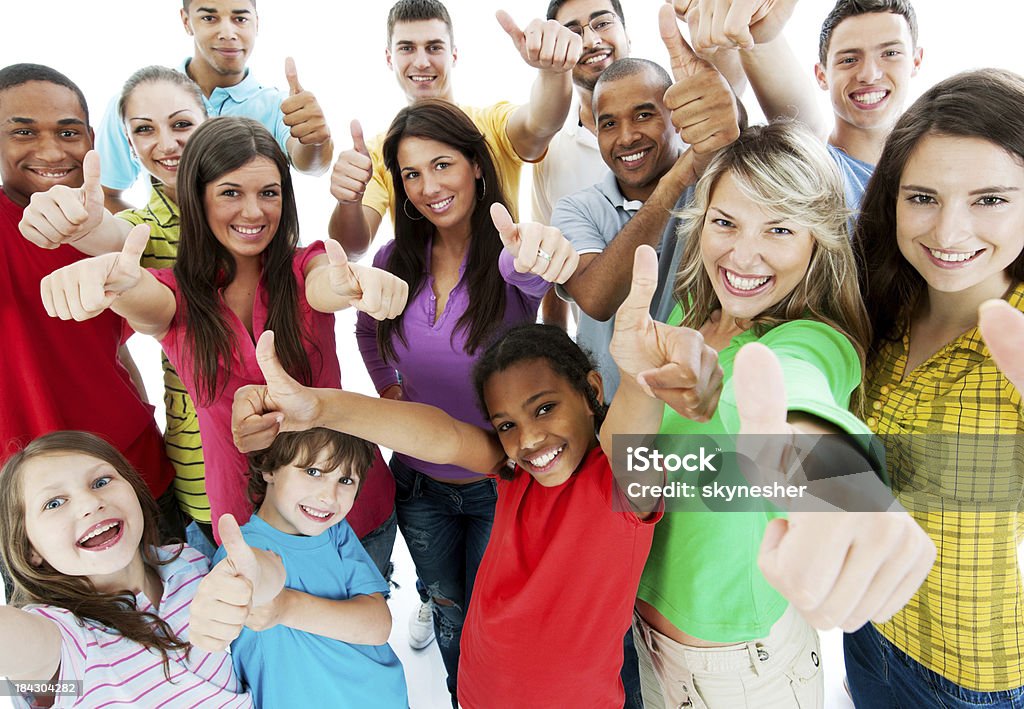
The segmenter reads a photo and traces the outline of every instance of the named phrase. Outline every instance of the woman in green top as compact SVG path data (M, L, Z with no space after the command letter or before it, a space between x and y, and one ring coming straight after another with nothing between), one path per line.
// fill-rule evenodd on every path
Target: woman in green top
M686 241L676 287L678 306L668 322L701 332L704 343L717 352L724 374L722 394L714 413L684 416L666 407L661 433L714 435L738 433L739 421L731 382L733 359L743 343L758 341L772 349L783 367L790 422L805 431L869 432L847 409L858 401L868 324L857 286L855 262L850 246L841 176L820 142L793 123L751 127L713 159L696 189L693 205L684 212L680 237ZM777 512L714 513L700 502L698 511L668 512L656 528L654 543L639 588L635 629L646 706L739 707L821 707L824 699L817 633L766 580L757 565L758 552L768 523Z

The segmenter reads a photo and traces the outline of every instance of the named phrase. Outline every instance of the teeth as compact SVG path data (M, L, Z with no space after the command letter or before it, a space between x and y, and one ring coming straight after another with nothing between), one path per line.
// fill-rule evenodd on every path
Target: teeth
M415 82L427 82L432 81L437 77L427 76L411 76L411 80Z
M621 156L620 159L628 163L633 163L643 158L650 151L644 150L633 154Z
M240 233L246 235L253 235L257 234L261 232L264 226L248 227L238 225L234 225L233 228Z
M886 97L887 92L883 90L884 91L876 91L860 94L855 94L854 98L857 102L870 105L873 105L878 103Z
M320 512L308 507L301 505L302 509L311 516L321 519L327 519L333 514L329 512Z
M442 200L443 201L427 204L431 209L435 211L441 211L445 209L454 200L454 196L453 196Z
M562 446L557 449L534 459L528 459L531 465L538 468L542 468L546 466L560 454L564 448L564 446Z
M980 250L969 252L945 252L929 248L929 251L933 257L940 261L953 263L962 262L969 260L982 251Z
M81 544L119 525L115 522L99 528L90 533L79 540L79 544Z
M725 270L726 277L730 285L739 290L753 290L765 284L771 277L767 276L756 278L744 278L737 276L730 271Z
M65 177L71 170L52 171L38 170L38 169L34 171L41 176L48 178L60 178Z
M610 56L610 52L603 52L598 54L593 55L587 59L583 63L586 65L597 63L603 61Z
M158 163L167 167L177 167L180 161L180 158L175 158L171 159L167 159L157 160Z

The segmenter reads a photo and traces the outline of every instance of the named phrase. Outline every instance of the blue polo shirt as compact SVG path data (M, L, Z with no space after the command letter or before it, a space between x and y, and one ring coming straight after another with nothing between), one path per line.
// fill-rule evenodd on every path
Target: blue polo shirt
M235 86L215 88L208 98L203 97L209 117L222 116L242 116L257 120L272 133L280 146L287 153L286 142L290 135L289 128L285 125L280 106L286 95L275 88L261 85L247 69L244 78ZM122 190L130 188L142 170L140 163L131 154L130 148L118 110L119 93L109 103L96 137L96 148L100 155L102 172L101 179L103 186L113 189ZM176 69L187 75L186 69L191 58L187 58Z

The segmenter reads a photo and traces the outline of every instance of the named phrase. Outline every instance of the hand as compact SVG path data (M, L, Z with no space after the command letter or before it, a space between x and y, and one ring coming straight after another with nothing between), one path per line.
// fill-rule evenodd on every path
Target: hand
M996 364L1011 383L1020 391L1024 391L1024 360L1020 357L1024 349L1024 314L1002 300L990 300L982 304L979 310L979 328Z
M303 89L299 83L294 60L289 56L285 61L285 71L289 89L289 95L281 104L281 110L284 115L283 121L290 129L290 135L304 145L322 145L330 139L330 132L321 107L312 93Z
M81 260L60 269L43 278L40 287L44 308L49 316L67 320L83 321L95 317L107 309L120 294L131 289L139 282L142 270L139 263L149 238L149 226L142 224L134 227L129 233L121 251Z
M511 16L503 10L498 10L496 17L503 30L509 35L524 61L533 68L558 73L570 72L576 65L582 53L582 39L555 20L546 20L534 19L527 26L525 30L521 30Z
M258 632L265 630L280 624L284 611L288 590L285 589L274 598L267 603L252 607L245 622L246 627Z
M266 449L281 431L297 431L315 427L320 415L320 405L314 389L301 385L286 372L277 358L274 346L274 335L272 331L264 331L258 340L256 349L257 361L267 383L263 385L247 385L236 390L232 408L232 432L235 445L242 452Z
M750 49L756 44L762 44L774 40L782 30L795 8L796 0L674 0L672 4L676 15L689 25L694 48L703 53L718 48L735 48Z
M657 287L658 271L657 255L651 246L643 245L636 249L630 292L617 311L610 351L625 380L633 379L651 396L660 399L682 415L696 421L707 421L715 411L721 391L723 374L715 351L705 344L701 333L689 328L670 326L653 320L650 314L650 305Z
M325 245L330 266L329 280L332 291L340 296L349 298L350 305L378 320L390 319L398 316L404 309L408 295L408 286L406 282L387 271L373 267L350 263L344 250L336 241L328 240Z
M200 583L190 607L191 614L189 640L193 646L209 652L222 652L239 635L249 616L255 602L269 603L280 594L284 581L284 569L279 560L276 565L280 568L279 578L263 579L263 567L257 558L257 551L247 545L233 516L225 513L218 521L218 530L226 555L207 575ZM263 599L255 593L260 588Z
M84 183L79 189L58 185L46 191L33 194L18 227L25 238L42 248L53 249L64 243L71 243L88 235L102 222L104 214L104 195L100 181L100 157L95 151L88 151L82 163Z
M404 399L404 397L401 384L396 383L389 386L379 393L381 399L402 400Z
M360 204L367 185L372 177L372 161L364 140L363 134L360 124L356 119L351 122L352 149L341 152L333 168L331 179L331 195L342 204Z
M709 155L736 140L739 135L739 114L734 94L724 76L710 63L698 57L682 37L671 8L665 4L659 11L659 30L670 57L671 69L675 83L665 92L664 101L671 114L672 121L683 141L689 144L697 155Z
M548 282L562 284L570 278L578 266L579 256L571 244L557 228L535 223L516 224L506 208L498 202L491 205L491 217L506 250L514 257L514 269L520 273L534 273Z
M869 621L885 622L909 601L929 573L936 554L932 540L905 511L879 512L792 512L787 520L775 519L768 524L757 561L764 576L816 628L827 629L837 626L850 633ZM740 434L786 438L796 430L788 422L782 370L774 354L765 346L754 343L744 346L735 358L733 383L741 425Z

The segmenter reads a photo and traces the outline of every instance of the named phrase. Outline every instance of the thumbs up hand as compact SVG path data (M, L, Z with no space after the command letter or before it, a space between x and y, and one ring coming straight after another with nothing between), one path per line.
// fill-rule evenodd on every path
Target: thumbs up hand
M100 180L100 161L98 153L89 150L83 161L82 168L84 182L82 187L72 188L59 184L46 191L33 194L18 227L25 238L42 248L53 249L64 243L71 243L91 233L102 222L104 214L104 196Z
M787 519L772 519L765 532L757 564L767 580L815 627L826 630L837 626L850 633L870 621L885 622L909 601L928 574L936 554L933 542L905 510L880 512L792 512ZM735 358L733 384L741 424L740 435L754 434L784 443L797 430L788 420L782 368L772 351L756 342L744 346ZM758 457L760 464L775 460L775 449Z
M360 204L366 187L371 179L373 166L369 151L366 146L361 126L358 120L353 120L351 124L352 148L341 152L333 168L331 180L331 193L339 202L347 204Z
M137 285L143 273L139 263L149 238L149 227L143 224L136 226L130 231L121 251L84 259L64 267L43 278L40 287L44 307L49 316L67 320L83 321L97 316L109 307L118 296Z
M329 264L329 282L332 290L338 295L349 299L349 305L377 320L392 319L402 313L405 307L408 295L408 286L406 282L388 271L374 267L351 263L341 245L331 239L325 243Z
M672 7L664 4L659 11L659 30L669 54L674 83L666 92L664 98L666 106L671 112L672 121L682 140L690 145L697 156L706 156L731 143L739 136L739 114L735 97L725 78L708 62L698 57L681 35Z
M291 136L304 145L322 145L330 139L330 131L322 110L314 95L300 86L294 60L289 56L285 61L285 72L289 88L289 95L281 104L281 110L284 115L284 122L290 129Z
M578 266L579 256L571 244L557 228L535 223L516 224L506 208L498 202L491 205L491 217L506 250L514 257L514 269L520 273L534 273L550 283L564 284L572 275Z
M533 68L560 73L571 71L576 65L582 53L582 39L557 21L533 19L523 31L511 16L505 10L498 10L495 16L503 30L508 34L524 61Z
M688 23L694 46L700 53L720 48L730 49L735 48L750 49L756 44L766 43L776 38L793 12L797 0L666 0L671 3L677 16Z
M285 579L285 571L280 559L269 552L252 548L245 542L237 522L231 514L224 514L218 521L218 532L226 555L201 581L190 607L189 641L193 646L208 652L223 652L240 633L251 614L253 607L268 604L281 593Z

